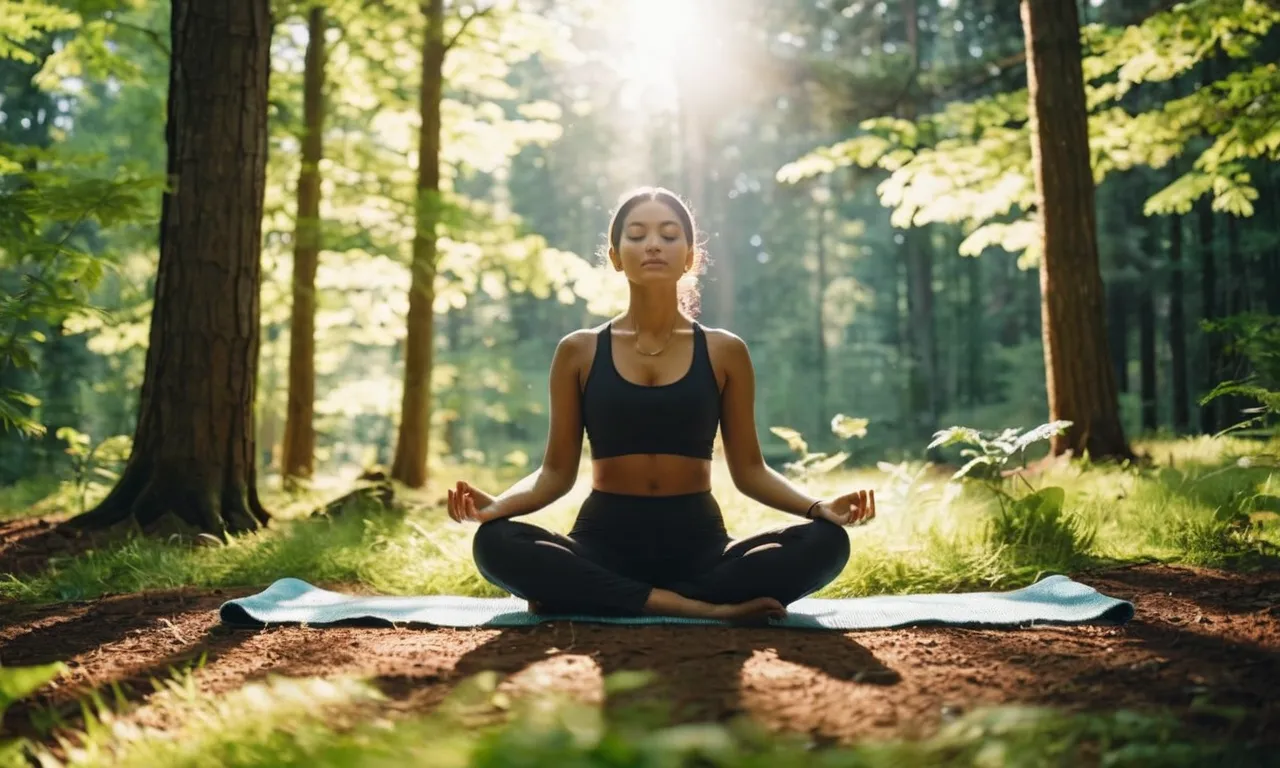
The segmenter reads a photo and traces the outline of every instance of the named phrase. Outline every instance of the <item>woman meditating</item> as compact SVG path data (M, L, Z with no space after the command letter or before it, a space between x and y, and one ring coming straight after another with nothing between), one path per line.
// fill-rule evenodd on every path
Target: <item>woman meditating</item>
M703 260L692 215L676 194L660 188L642 188L623 199L609 226L608 261L629 280L630 300L626 313L599 327L572 332L558 343L550 368L550 427L542 467L495 498L463 481L448 493L448 511L453 520L481 522L473 540L474 558L482 576L543 612L612 615L654 614L738 620L783 616L786 605L827 585L846 565L851 545L843 526L869 521L875 514L874 492L857 491L829 499L813 499L764 463L754 422L755 379L747 345L731 332L704 327L693 320L688 285ZM806 519L802 522L732 542L710 488L712 449L718 427L734 485L745 495L765 505ZM591 449L593 485L567 537L512 518L538 511L571 491L577 477L584 430Z

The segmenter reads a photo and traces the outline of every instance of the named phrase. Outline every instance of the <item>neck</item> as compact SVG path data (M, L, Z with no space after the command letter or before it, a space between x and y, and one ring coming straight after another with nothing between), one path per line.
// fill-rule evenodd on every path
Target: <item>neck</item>
M660 291L647 289L633 284L630 291L630 302L626 317L630 326L638 333L661 335L668 333L679 321L680 311L677 293L669 288Z

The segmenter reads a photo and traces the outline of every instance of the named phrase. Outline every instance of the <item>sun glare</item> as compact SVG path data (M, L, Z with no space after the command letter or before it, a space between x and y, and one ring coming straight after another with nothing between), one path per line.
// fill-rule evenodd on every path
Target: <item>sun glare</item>
M620 43L618 56L614 60L618 72L624 81L623 105L630 108L639 108L646 105L670 108L676 104L679 80L709 76L703 57L699 56L698 40L708 19L702 18L700 0L626 0L618 6L616 38Z

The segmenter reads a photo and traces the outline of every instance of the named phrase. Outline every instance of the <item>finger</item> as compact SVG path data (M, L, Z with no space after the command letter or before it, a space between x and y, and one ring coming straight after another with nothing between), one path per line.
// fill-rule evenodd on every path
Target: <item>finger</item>
M457 520L455 513L454 491L451 489L447 489L447 511L451 519L455 521Z
M477 516L477 511L472 497L468 495L465 500L466 505L467 517L470 520L476 520Z
M876 515L876 509L875 494L874 489L870 491L869 502L870 500L870 515L869 519L874 519Z

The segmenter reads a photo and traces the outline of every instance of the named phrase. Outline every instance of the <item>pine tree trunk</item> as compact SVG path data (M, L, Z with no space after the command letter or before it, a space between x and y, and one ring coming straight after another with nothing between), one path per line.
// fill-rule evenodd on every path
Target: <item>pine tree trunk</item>
M1107 346L1103 291L1096 238L1095 190L1090 162L1077 8L1074 0L1022 0L1021 7L1028 63L1029 111L1033 128L1033 161L1042 253L1040 274L1042 326L1050 419L1072 421L1072 427L1052 440L1051 450L1056 456L1070 451L1078 457L1086 451L1092 459L1132 457L1120 420L1115 382Z
M965 357L967 365L967 385L968 393L967 406L974 407L986 401L982 373L984 363L985 329L984 308L981 281L981 263L978 257L971 257L966 259L968 311L968 319L964 326L969 330L965 335L969 352Z
M934 324L935 312L933 286L933 254L926 235L927 229L904 232L908 293L908 327L912 358L911 369L912 408L919 437L928 437L936 430L941 408L939 390L937 339Z
M324 8L316 5L309 13L308 26L309 37L305 55L304 76L304 128L301 163L297 194L297 215L293 269L288 394L281 464L282 474L287 482L292 478L310 478L314 472L315 328L316 301L315 284L321 240L320 202L321 192L319 166L323 156L324 38L326 26Z
M1202 320L1212 320L1218 318L1217 276L1215 258L1215 222L1210 199L1206 197L1197 203L1199 238L1201 304ZM1203 394L1208 394L1222 379L1221 344L1219 332L1205 333L1205 355L1202 367L1203 377L1200 383ZM1215 399L1201 406L1200 419L1201 431L1208 434L1216 433L1222 426L1222 400Z
M1170 269L1169 292L1170 297L1169 338L1171 365L1172 404L1171 417L1174 430L1181 435L1190 429L1189 401L1190 397L1187 373L1185 293L1183 270L1183 247L1182 216L1175 214L1170 218L1169 231L1169 261Z
M411 282L405 348L404 382L400 422L392 468L392 478L413 489L426 484L431 404L431 378L434 355L434 282L437 266L437 228L441 212L440 182L441 110L446 43L443 32L445 0L430 0L423 7L426 18L420 91L419 165L417 187L417 226L412 248Z
M164 193L160 226L160 252L149 341L132 454L118 484L97 508L71 521L75 527L98 528L133 521L146 532L198 531L221 535L257 529L269 520L257 497L253 411L259 349L260 255L267 141L269 54L272 29L269 0L173 0L171 20L171 55L167 129L169 190Z
M1106 288L1107 304L1108 344L1119 394L1130 392L1129 373L1129 347L1128 343L1130 316L1133 302L1132 287L1127 279L1121 276L1116 278L1111 285Z
M1228 213L1226 223L1228 271L1226 302L1226 313L1229 318L1251 311L1250 294L1250 271L1244 257L1241 241L1239 219L1234 215ZM1256 405L1251 399L1235 396L1223 397L1223 406L1228 426L1241 422L1249 417L1243 411ZM1233 352L1223 356L1222 380L1242 378L1248 374L1249 363L1240 352Z
M1280 245L1273 240L1268 253L1263 256L1269 264L1269 278L1259 286L1264 293L1265 305L1269 314L1280 317ZM1271 181L1267 188L1272 204L1272 222L1280 220L1280 183L1276 183L1280 175L1273 169Z
M817 263L814 310L815 331L815 371L817 390L815 414L816 423L813 435L816 439L821 435L825 441L830 416L827 405L828 397L828 353L826 339L825 308L825 293L828 286L826 243L826 204L820 202L815 206L817 218L815 232Z
M1156 311L1152 285L1154 278L1153 270L1148 266L1143 269L1143 276L1138 285L1139 349L1139 362L1142 429L1153 433L1158 427Z

